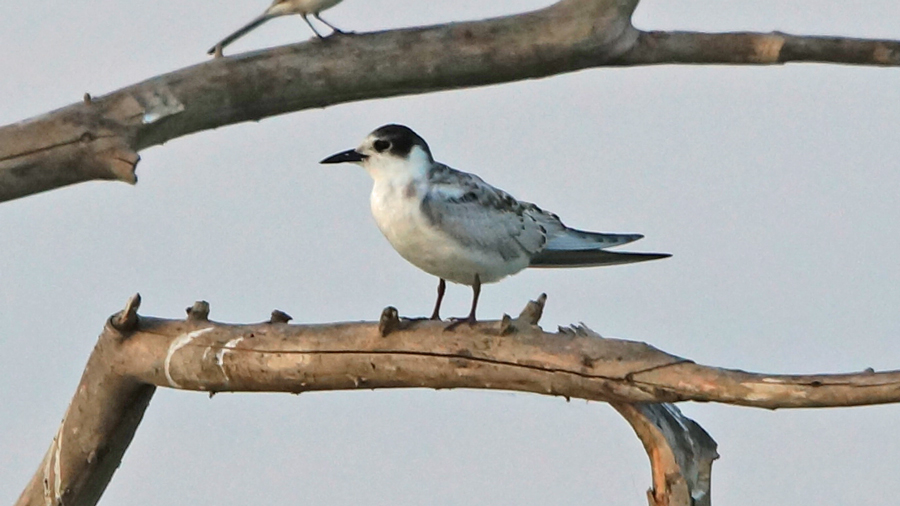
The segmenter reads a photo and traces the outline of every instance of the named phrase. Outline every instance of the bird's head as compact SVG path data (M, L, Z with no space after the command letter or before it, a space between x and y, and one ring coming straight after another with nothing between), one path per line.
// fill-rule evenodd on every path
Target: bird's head
M357 148L341 152L322 160L321 164L354 163L359 164L364 168L374 177L414 172L425 170L434 162L429 148L425 140L408 127L402 125L390 124L381 127L369 134Z

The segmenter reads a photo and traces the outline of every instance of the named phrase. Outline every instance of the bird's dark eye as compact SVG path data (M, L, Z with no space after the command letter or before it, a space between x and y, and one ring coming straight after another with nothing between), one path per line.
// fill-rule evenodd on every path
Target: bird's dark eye
M383 152L390 148L392 144L388 141L382 140L376 140L373 144L374 149L378 152Z

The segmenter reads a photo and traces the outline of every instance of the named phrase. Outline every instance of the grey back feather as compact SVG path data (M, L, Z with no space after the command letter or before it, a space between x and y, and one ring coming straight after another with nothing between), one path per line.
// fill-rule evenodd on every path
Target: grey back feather
M477 176L453 169L443 164L435 163L430 171L429 178L431 185L421 204L421 209L430 222L462 244L469 246L475 246L487 251L496 251L506 260L526 255L532 255L542 250L547 243L546 230L535 215L534 206L519 202L508 194L486 183Z
M547 267L558 266L607 265L649 260L669 256L660 254L638 254L607 252L602 249L629 243L644 237L639 234L614 234L589 232L566 227L556 214L545 211L533 204L517 200L507 193L486 183L476 175L456 170L440 163L434 163L428 174L430 186L421 203L421 209L429 221L461 244L500 254L505 261L527 254L531 259L531 265Z

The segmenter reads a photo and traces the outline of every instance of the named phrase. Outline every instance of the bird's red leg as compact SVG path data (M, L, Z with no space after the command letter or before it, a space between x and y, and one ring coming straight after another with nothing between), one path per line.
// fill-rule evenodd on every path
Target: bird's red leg
M480 294L481 283L480 278L476 273L473 286L473 299L471 309L469 315L465 318L458 318L445 328L445 330L452 330L462 323L467 323L471 326L473 326L477 323L476 314L477 305Z
M437 290L437 298L432 315L431 315L430 319L440 321L440 317L439 315L440 309L445 292L446 287L446 283L444 279L440 278L439 284Z

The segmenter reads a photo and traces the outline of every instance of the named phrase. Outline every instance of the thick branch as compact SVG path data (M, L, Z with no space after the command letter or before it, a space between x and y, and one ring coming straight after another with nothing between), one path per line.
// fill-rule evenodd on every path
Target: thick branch
M603 338L584 327L573 327L551 334L536 326L545 298L541 297L516 318L446 332L440 322L400 320L392 307L385 311L380 322L313 325L288 325L284 316L256 325L229 325L208 321L208 303L198 303L189 309L187 320L167 320L137 316L138 297L132 298L123 312L110 318L90 359L78 389L51 448L18 504L62 503L69 505L92 505L102 492L132 437L156 385L212 393L226 391L270 391L291 392L402 387L502 389L610 402L627 418L645 444L655 471L651 502L678 504L677 497L699 497L708 492L709 463L715 456L715 444L702 438L700 427L691 428L677 416L626 404L673 402L689 400L713 401L771 408L862 405L900 401L900 371L841 375L773 376L702 366L642 343Z
M789 408L863 405L900 402L900 371L831 375L766 375L699 365L642 343L603 338L581 326L556 335L543 332L538 326L501 336L501 322L486 322L471 330L465 329L448 333L439 322L406 322L405 326L383 337L377 323L354 323L319 325L227 325L201 320L178 321L141 318L138 330L120 345L111 365L113 372L150 384L200 391L278 391L298 393L313 390L413 387L440 388L486 388L524 391L601 401L650 402L710 401L769 408Z
M360 100L430 92L544 77L593 67L671 63L763 64L802 61L880 65L900 65L898 42L753 33L713 34L674 32L640 32L631 25L630 17L639 0L562 0L547 8L523 14L479 21L335 37L218 59L147 80L96 99L86 96L84 101L33 119L0 128L0 202L92 179L115 179L134 183L138 151L194 132L285 113Z
M145 384L112 371L106 361L108 357L117 353L118 341L113 325L108 323L89 360L75 394L54 438L38 470L20 496L17 505L94 505L101 497L128 447L156 389L154 385Z
M228 58L221 58L151 79L101 97L75 104L34 119L0 128L0 201L90 179L118 179L133 182L137 151L197 131L299 110L365 99L385 97L520 80L580 69L613 58L628 48L637 34L628 21L638 0L562 0L550 7L524 14L479 21L356 35L349 34Z

